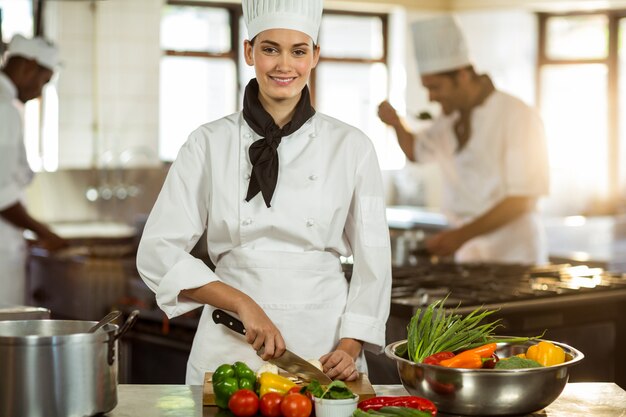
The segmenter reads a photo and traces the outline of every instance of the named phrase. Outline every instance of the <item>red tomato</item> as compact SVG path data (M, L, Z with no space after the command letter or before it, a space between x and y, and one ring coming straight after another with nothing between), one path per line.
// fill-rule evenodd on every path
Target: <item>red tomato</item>
M301 387L299 386L295 386L297 387L292 387L292 388L288 390L287 394L292 393L300 393Z
M312 404L310 399L304 395L297 393L288 393L283 399L281 403L281 411L284 417L309 417L311 413L312 409Z
M229 408L236 417L251 417L255 415L259 408L259 400L257 396L253 391L246 389L240 389L233 394L229 400L228 405Z
M276 392L270 392L263 395L260 400L260 410L261 414L265 417L281 417L281 403L283 396Z

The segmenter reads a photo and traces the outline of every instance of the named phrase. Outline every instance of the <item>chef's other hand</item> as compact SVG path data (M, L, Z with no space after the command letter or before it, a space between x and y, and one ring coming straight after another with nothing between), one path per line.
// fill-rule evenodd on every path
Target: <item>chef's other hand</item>
M354 339L345 338L340 340L336 350L324 355L320 358L323 368L324 373L328 375L332 379L351 381L356 380L358 376L358 371L356 367L356 359L360 354L362 346L362 342Z
M400 123L400 119L396 111L392 105L387 101L383 101L378 108L378 115L381 121L388 125L395 126Z
M426 249L432 254L438 256L448 256L452 255L465 243L466 239L461 230L457 229L450 229L438 233L426 239Z
M264 360L280 357L285 352L285 342L279 330L269 318L261 307L251 300L248 302L243 302L237 313L243 323L246 330L246 341L250 344L256 352L262 347L264 347L263 354L259 356Z
M41 247L49 251L55 251L69 246L69 242L48 229L45 229L38 233L37 238L36 244Z

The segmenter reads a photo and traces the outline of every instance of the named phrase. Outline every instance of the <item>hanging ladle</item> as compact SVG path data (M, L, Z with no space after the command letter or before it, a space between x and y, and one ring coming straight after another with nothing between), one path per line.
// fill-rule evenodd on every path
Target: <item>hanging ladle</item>
M119 317L120 317L121 313L120 311L112 311L103 318L97 323L88 330L88 333L93 333L105 325L115 320Z

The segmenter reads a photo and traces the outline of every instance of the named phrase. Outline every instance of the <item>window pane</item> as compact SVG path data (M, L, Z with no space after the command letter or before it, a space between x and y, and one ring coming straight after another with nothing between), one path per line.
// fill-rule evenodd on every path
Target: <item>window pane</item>
M232 113L235 111L236 68L234 63L227 59L210 59L190 57L174 57L166 56L161 60L160 85L160 127L159 152L162 160L174 160L180 147L184 143L191 132L201 125Z
M337 58L350 58L379 59L383 57L383 37L382 20L378 17L345 16L339 15L325 15L322 20L319 42L322 56Z
M608 18L604 15L580 15L578 16L572 16L550 17L547 22L547 27L546 36L547 41L546 50L547 57L553 59L583 59L606 58L608 49Z
M553 209L563 214L584 213L595 199L603 200L608 196L607 101L607 67L599 64L570 66L544 66L541 73L542 81L542 114L546 128L551 170L551 192L548 204Z
M382 169L399 169L405 164L404 156L395 141L395 135L380 122L377 116L378 104L387 96L387 68L381 64L320 63L317 68L317 80L316 87L317 109L321 112L329 115L358 128L366 133L374 143L380 163Z
M229 52L231 48L229 14L226 9L185 6L165 6L161 22L161 45L163 49L185 51L197 51L217 53Z
M27 37L33 36L33 27L32 0L0 0L0 4L2 29L2 41L8 43L15 34L21 34Z

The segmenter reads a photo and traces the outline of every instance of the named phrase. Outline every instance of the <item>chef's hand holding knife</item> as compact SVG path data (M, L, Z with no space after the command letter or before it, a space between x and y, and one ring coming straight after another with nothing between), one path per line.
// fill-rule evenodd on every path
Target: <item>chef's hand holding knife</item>
M261 307L251 298L246 294L231 286L219 281L215 281L198 288L183 290L181 294L197 302L207 304L217 308L233 312L238 315L246 330L246 340L257 352L262 346L266 346L261 357L264 361L274 357L279 357L285 352L285 343L280 331L269 318Z
M208 304L217 308L233 312L237 314L244 326L246 334L245 339L257 353L260 348L264 348L260 359L266 360L279 357L284 353L286 346L280 331L269 318L261 307L251 298L246 294L222 282L215 281L201 287L181 291L181 294L197 302ZM324 371L330 378L350 381L356 379L358 375L355 362L360 353L362 344L359 340L345 338L340 340L335 350L319 358Z

